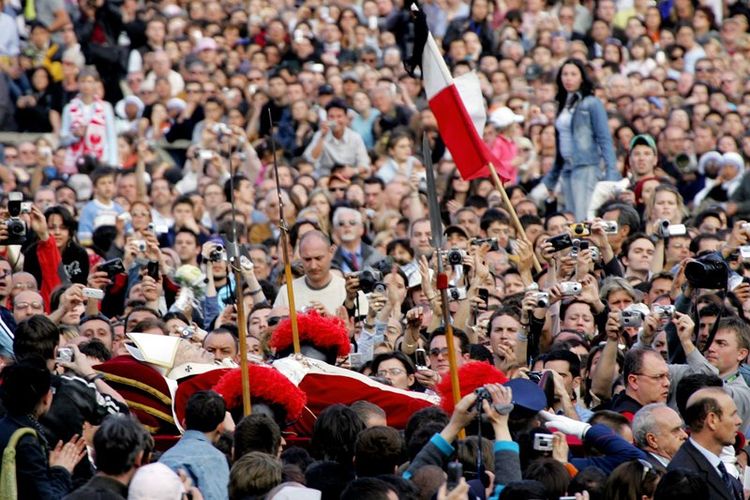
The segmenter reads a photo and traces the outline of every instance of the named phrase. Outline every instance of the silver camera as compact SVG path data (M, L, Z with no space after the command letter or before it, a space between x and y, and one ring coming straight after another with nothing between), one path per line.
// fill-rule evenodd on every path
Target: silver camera
M657 317L658 319L663 320L670 320L673 318L675 311L674 305L661 305L655 304L653 307L653 312Z
M60 347L57 352L56 361L59 362L72 362L74 355L73 349L68 347Z
M451 248L446 254L446 258L448 262L451 266L455 266L462 265L464 257L467 255L465 251L461 249L457 248Z
M534 434L533 449L537 451L552 451L553 447L553 441L554 435L541 433Z
M545 308L549 307L549 292L536 292L531 296L533 296L536 307L541 308Z
M582 290L582 285L577 282L567 281L569 282L561 282L558 286L562 296L574 296L579 294Z
M449 287L448 290L448 296L450 301L456 301L465 300L467 296L465 287Z
M640 311L630 310L625 310L621 311L620 325L623 327L627 327L638 328L642 326L643 320L643 316Z
M618 231L618 223L615 221L602 221L602 226L605 234L616 234Z

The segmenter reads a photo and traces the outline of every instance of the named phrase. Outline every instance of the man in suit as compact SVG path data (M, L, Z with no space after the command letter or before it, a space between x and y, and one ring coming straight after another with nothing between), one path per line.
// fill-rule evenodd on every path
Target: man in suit
M381 260L383 256L371 246L364 243L361 239L365 232L362 215L359 211L346 207L341 207L335 210L333 217L334 235L338 246L333 258L333 263L339 267L344 273L356 272Z
M683 422L678 413L663 403L652 403L643 407L635 414L632 424L633 435L636 446L647 454L647 459L657 471L664 473L672 458L680 448L687 438L687 435L683 429Z
M694 393L688 400L684 417L691 431L691 436L675 455L668 466L668 470L683 468L698 472L709 486L710 500L743 500L742 484L729 474L720 457L722 448L733 444L741 422L735 403L728 393L722 388L712 387L701 389Z

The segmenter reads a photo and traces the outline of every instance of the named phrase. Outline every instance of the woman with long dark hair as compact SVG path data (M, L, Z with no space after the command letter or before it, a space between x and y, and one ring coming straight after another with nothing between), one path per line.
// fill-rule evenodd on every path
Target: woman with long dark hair
M89 272L89 263L87 251L76 242L77 222L65 207L57 205L48 208L42 215L35 206L32 210L32 229L36 232L39 239L24 252L24 271L31 273L36 279L39 284L40 293L48 307L51 293L63 280L86 285Z
M556 158L552 169L542 180L551 193L560 179L565 203L565 209L574 213L577 221L585 220L590 199L596 184L600 180L615 181L621 178L617 165L612 138L609 129L606 111L602 103L593 93L593 83L587 75L583 63L575 59L568 59L562 65L557 76L557 93L556 98L558 105L557 117L555 122L556 136ZM603 173L601 167L602 161L606 167Z

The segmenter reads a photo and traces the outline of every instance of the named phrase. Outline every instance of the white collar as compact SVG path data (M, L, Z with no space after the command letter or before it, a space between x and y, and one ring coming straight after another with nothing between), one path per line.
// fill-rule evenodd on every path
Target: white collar
M698 443L691 437L689 440L692 444L709 462L717 471L721 477L721 474L718 468L721 463L720 457L716 455L712 452L702 446Z

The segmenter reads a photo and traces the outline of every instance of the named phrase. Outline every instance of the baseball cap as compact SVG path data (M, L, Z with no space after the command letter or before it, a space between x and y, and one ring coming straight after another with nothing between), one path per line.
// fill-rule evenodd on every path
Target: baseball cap
M509 126L514 123L522 123L525 118L521 115L516 114L509 108L504 106L497 109L490 114L489 120L492 125L498 128L504 128Z
M652 136L648 134L640 134L633 137L630 142L630 146L629 150L632 151L635 146L640 145L645 145L652 149L654 153L658 153L658 151L656 143Z

